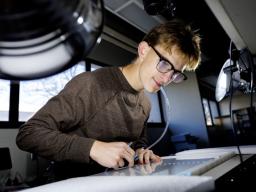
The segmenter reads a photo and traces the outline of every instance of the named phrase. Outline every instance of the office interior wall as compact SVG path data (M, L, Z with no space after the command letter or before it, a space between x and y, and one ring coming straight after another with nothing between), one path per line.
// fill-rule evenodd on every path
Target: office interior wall
M93 50L89 55L88 58L92 59L105 64L112 66L117 66L129 64L136 55L133 53L129 52L122 48L115 45L108 41L104 40L102 40L100 44L100 45L95 46Z
M94 46L94 48L88 56L88 58L107 64L111 66L117 66L129 64L136 56L137 54L137 43L123 35L110 28L104 25L103 32L101 35L101 39L100 43Z
M222 128L225 129L231 129L231 121L229 116L228 115L230 114L229 109L229 105L230 101L229 97L226 97L226 98L219 102L220 112L220 118L222 122ZM243 94L239 93L241 94L235 95L233 96L232 103L232 110L234 110L246 108L250 106L250 96L248 95ZM256 96L254 93L253 102L253 106L256 106Z
M20 150L16 145L16 136L18 132L18 129L0 129L0 147L8 147L10 150L12 162L12 167L11 171L12 177L15 176L16 173L20 174L24 179L34 175L32 174L35 174L29 171L35 169L35 165L36 166L35 162L34 162L30 160L30 154L26 152Z
M198 85L197 77L195 72L187 72L188 80L180 84L176 84L172 83L167 87L165 88L170 104L170 123L169 128L172 135L175 135L185 133L189 133L194 136L198 137L199 147L206 147L209 143L207 130L204 115L201 98Z

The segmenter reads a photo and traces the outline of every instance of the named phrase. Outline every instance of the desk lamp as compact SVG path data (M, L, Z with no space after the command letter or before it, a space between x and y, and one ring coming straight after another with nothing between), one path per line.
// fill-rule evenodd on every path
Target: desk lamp
M103 0L28 0L24 1L16 0L0 0L0 78L5 79L21 80L42 78L65 70L83 60L96 43L102 31L103 25Z
M222 68L217 82L215 95L218 102L222 100L226 95L230 96L229 106L229 110L232 128L240 159L241 163L243 160L240 149L239 138L238 136L240 133L234 125L234 117L232 109L232 102L233 94L235 90L239 90L245 93L250 93L250 100L251 112L253 112L253 102L254 82L254 65L252 57L248 49L238 50L232 50L232 41L230 47L230 58L224 64ZM254 122L253 118L251 122Z
M216 101L219 102L225 97L229 95L230 93L231 87L230 87L232 84L232 89L241 91L243 93L247 94L254 90L253 83L254 85L254 70L252 58L248 49L244 49L240 51L237 51L237 58L233 59L231 58L227 59L222 68L219 74L216 86L215 95Z

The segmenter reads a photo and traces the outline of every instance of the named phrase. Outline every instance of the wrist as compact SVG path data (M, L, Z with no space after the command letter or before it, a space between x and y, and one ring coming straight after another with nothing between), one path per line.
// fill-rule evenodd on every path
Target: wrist
M97 152L97 148L100 142L100 141L95 140L93 143L91 148L90 151L89 155L91 159L95 160L97 156L96 154Z

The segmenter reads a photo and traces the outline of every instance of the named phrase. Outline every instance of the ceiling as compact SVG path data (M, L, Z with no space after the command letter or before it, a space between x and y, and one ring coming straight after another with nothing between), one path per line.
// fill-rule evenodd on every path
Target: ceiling
M105 6L106 9L117 15L121 18L126 21L130 24L139 29L143 32L145 33L149 31L152 27L165 21L166 20L164 17L160 16L150 16L145 12L142 0L104 0Z
M222 66L228 57L229 57L228 52L230 41L229 37L221 25L218 21L213 13L204 0L193 0L195 1L187 0L172 0L176 5L175 17L180 18L190 23L194 29L199 29L199 32L202 39L201 47L202 49L202 61L199 68L196 71L200 86L202 90L207 89L207 93L214 94L217 79ZM106 9L112 13L118 16L121 20L126 22L145 33L154 26L160 23L173 18L171 14L167 12L157 16L151 16L147 14L144 8L142 0L104 0Z
M256 7L256 0L236 0L235 2L232 0L205 0L210 8L221 24L238 49L240 50L244 48L248 48L252 54L252 55L256 56L256 40L255 35L256 27L255 23L256 13L255 11Z

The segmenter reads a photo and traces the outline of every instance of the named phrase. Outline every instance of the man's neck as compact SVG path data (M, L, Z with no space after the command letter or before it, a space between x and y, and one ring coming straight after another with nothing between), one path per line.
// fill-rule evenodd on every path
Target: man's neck
M140 91L144 88L143 87L140 80L139 75L139 71L138 69L139 65L135 63L122 67L120 67L120 69L123 74L132 88L138 91Z

